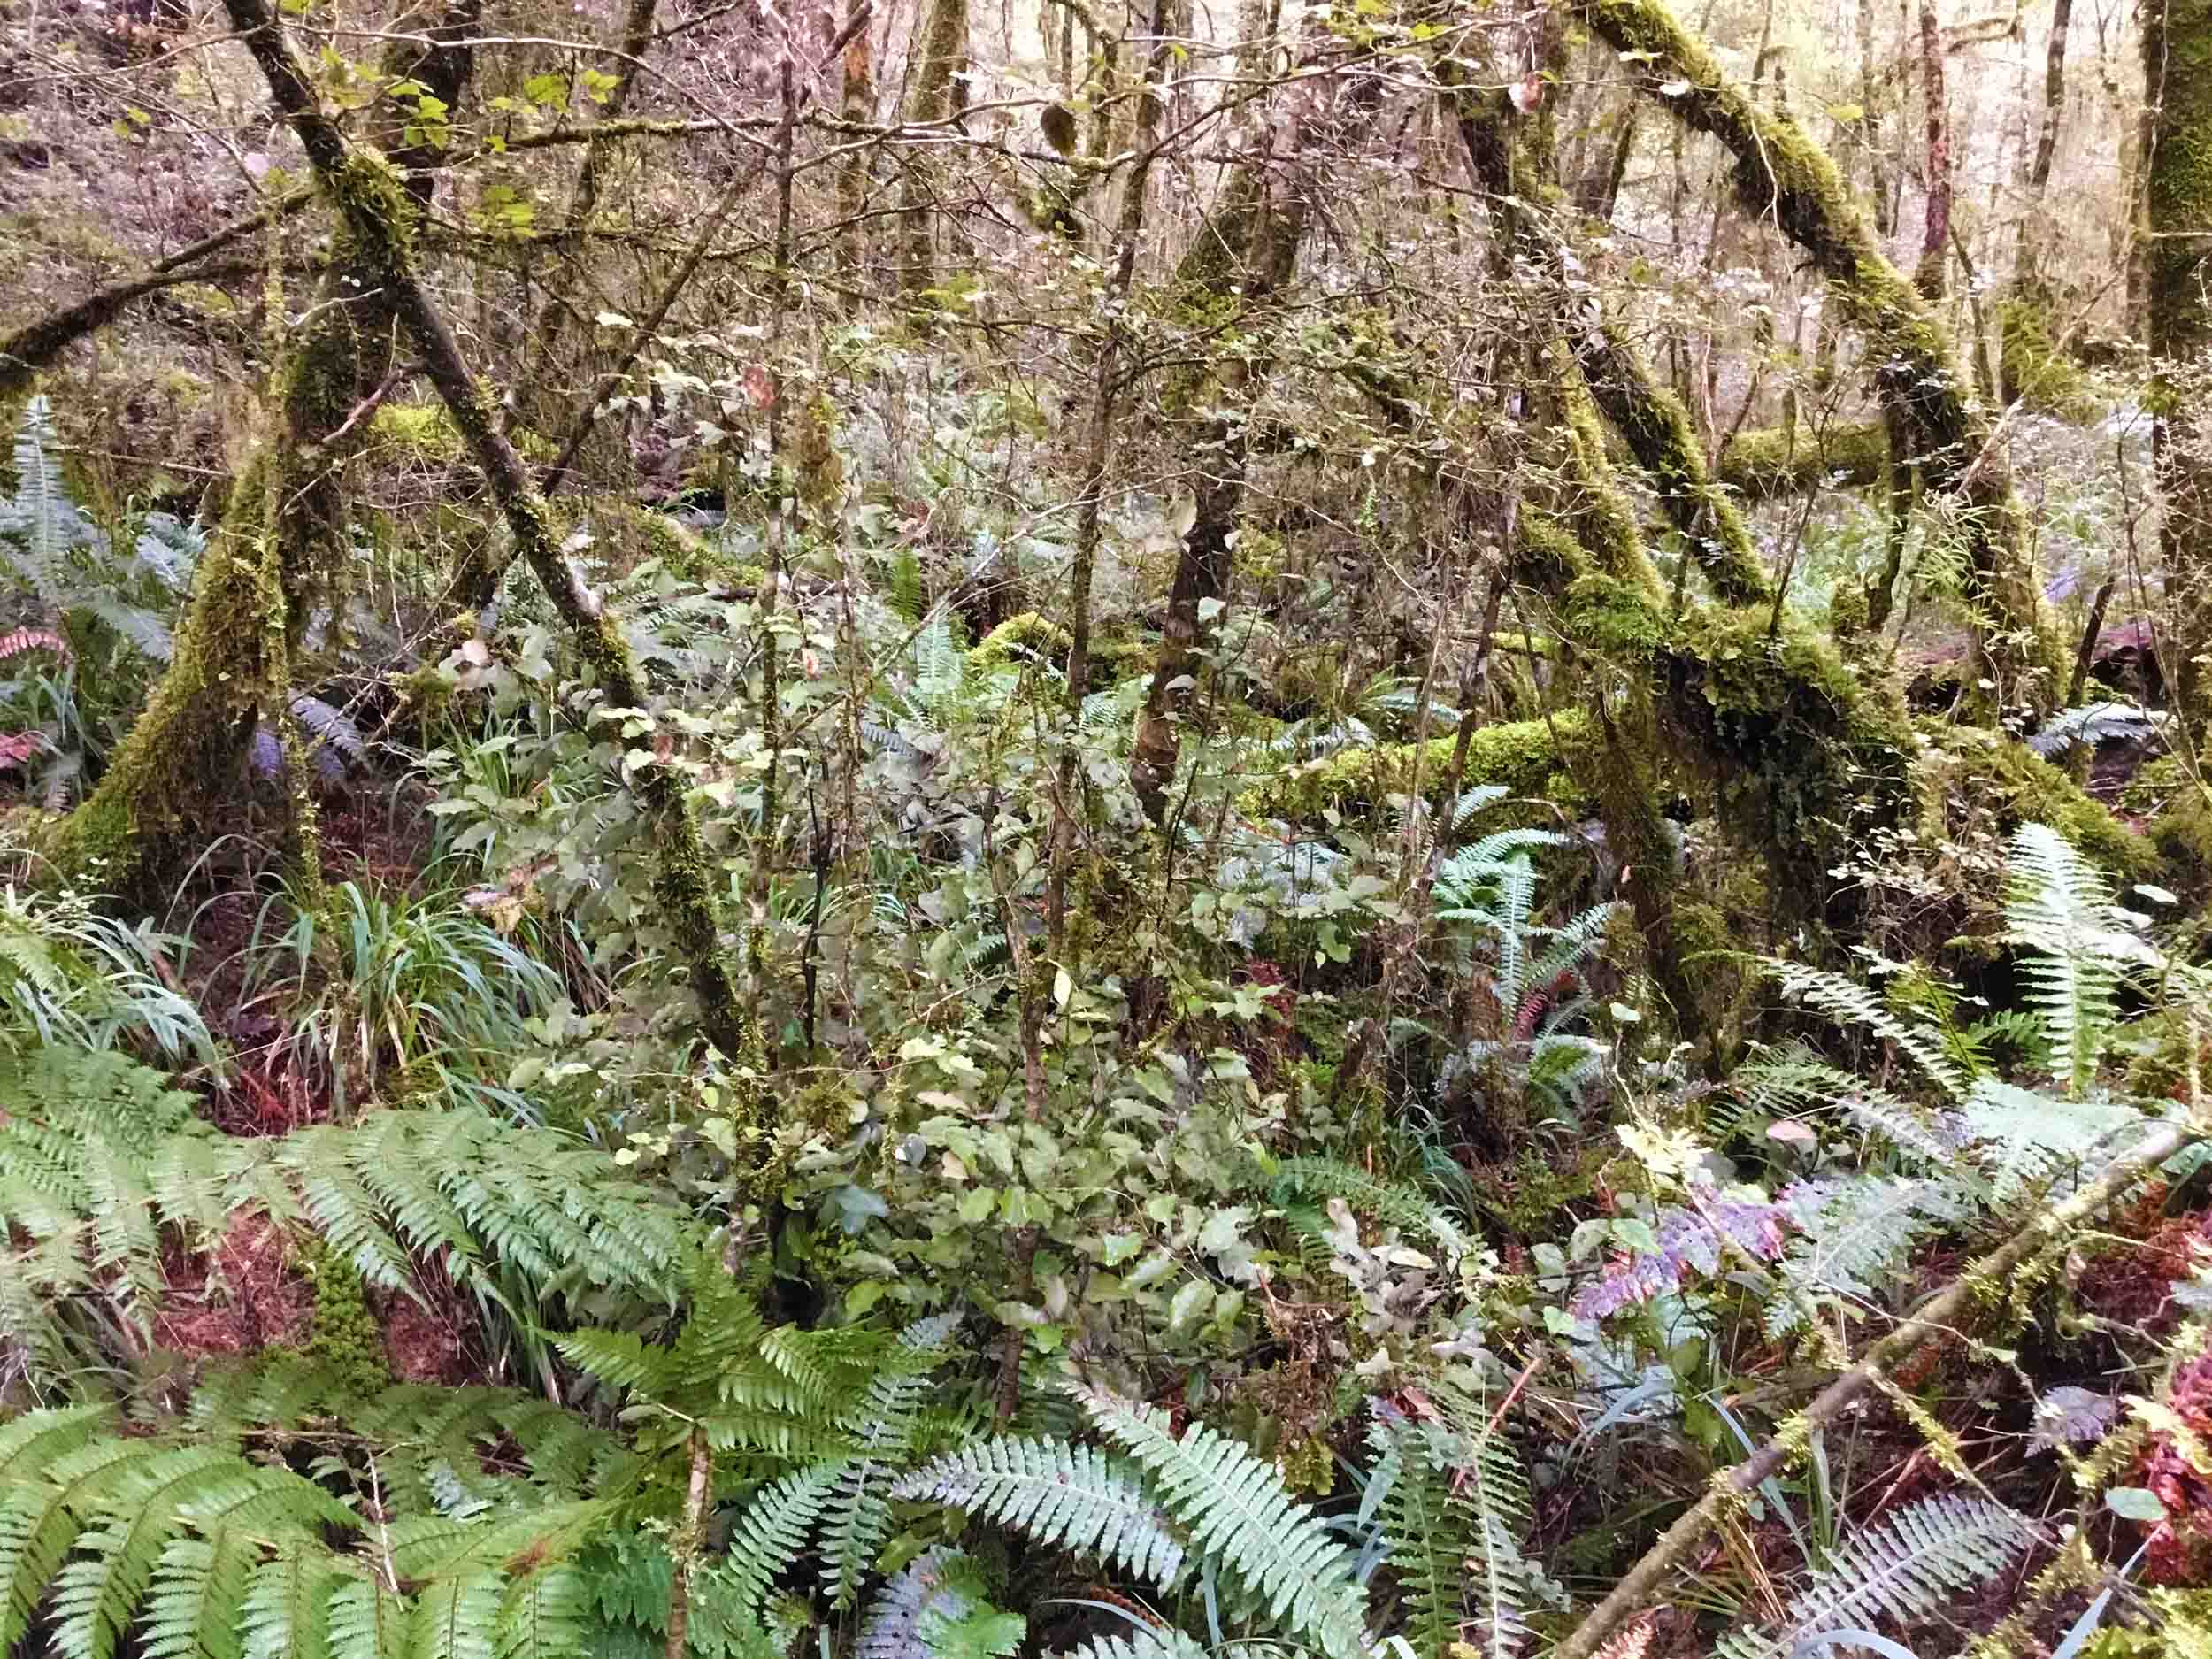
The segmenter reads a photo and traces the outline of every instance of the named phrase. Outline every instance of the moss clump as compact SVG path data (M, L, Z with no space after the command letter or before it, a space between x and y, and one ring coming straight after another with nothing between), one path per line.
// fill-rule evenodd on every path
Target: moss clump
M1562 616L1565 634L1578 646L1609 657L1649 661L1670 640L1672 627L1655 598L1640 584L1604 575L1588 575L1571 582L1566 589Z
M369 1396L390 1386L393 1381L380 1328L367 1303L364 1281L349 1260L318 1240L304 1251L301 1267L314 1286L315 1306L310 1335L301 1351L338 1389L353 1397Z
M987 669L1033 658L1064 661L1073 644L1070 631L1031 611L1010 617L991 630L966 656L972 666Z
M1341 749L1311 766L1294 769L1253 787L1239 798L1240 810L1255 818L1295 819L1371 806L1411 787L1417 772L1423 795L1440 808L1458 737L1450 733L1421 744L1390 744ZM1471 736L1464 787L1502 786L1515 797L1551 801L1578 815L1590 804L1571 773L1594 755L1594 741L1587 719L1579 710L1564 710L1549 718L1499 724L1481 728ZM1556 822L1556 815L1547 812L1545 822Z
M1825 430L1801 425L1794 433L1784 428L1751 429L1739 434L1727 448L1717 469L1719 480L1752 502L1803 494L1828 486L1864 487L1880 482L1887 473L1888 442L1883 424L1873 421Z
M2017 401L2030 410L2077 422L2094 418L2097 403L2089 392L2087 378L2052 334L2051 321L2057 302L2050 294L2032 290L2016 294L2002 302L1997 309L2001 350L2002 396L2008 403Z
M1901 706L1893 696L1859 681L1828 641L1796 626L1772 632L1768 611L1757 608L1701 614L1685 626L1682 639L1663 653L1662 719L1682 737L1681 753L1694 759L1715 789L1724 818L1744 841L1765 851L1782 908L1812 915L1831 882L1825 872L1870 827L1908 818L1916 797L1911 762L1917 745Z
M1041 659L1064 668L1073 638L1066 629L1033 611L1024 611L999 624L966 654L971 666L987 670ZM1087 690L1100 690L1150 668L1149 651L1141 641L1122 637L1094 637L1090 643Z
M2079 849L2126 879L2156 879L2165 864L2154 841L2133 833L2063 772L2018 744L1982 728L1931 726L1935 746L1925 760L1934 803L1978 806L1993 810L2004 830L2025 822L2040 822L2055 829Z
M442 468L459 465L465 456L463 439L443 403L386 403L376 409L368 424L369 442L365 447L368 458L388 464L412 463Z

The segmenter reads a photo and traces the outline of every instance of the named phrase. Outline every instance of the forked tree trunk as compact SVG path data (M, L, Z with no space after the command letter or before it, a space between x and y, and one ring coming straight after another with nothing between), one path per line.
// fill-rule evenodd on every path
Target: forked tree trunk
M940 156L949 134L941 128L960 109L958 78L968 65L969 0L931 0L917 44L907 120L913 126L939 128L923 136L908 156L901 198L902 290L912 297L936 285L935 226L944 206L942 200L946 174Z
M338 580L346 555L339 473L367 434L364 404L393 369L396 320L392 293L367 247L342 226L329 265L305 313L309 319L277 375L276 397L210 538L168 664L91 795L53 831L49 855L65 876L137 896L160 889L168 877L237 826L248 749L260 721L283 722L291 660L314 599ZM469 75L480 0L458 0L433 31L433 45L401 42L386 54L386 72L419 83L449 109L457 107ZM394 153L399 194L414 211L430 198L435 153L399 150ZM380 124L380 136L396 142L403 124L397 110Z
M648 689L620 627L560 556L545 502L512 446L499 430L483 391L418 272L414 242L417 207L385 157L350 142L324 111L298 58L262 0L225 0L229 17L264 73L276 107L301 140L318 187L336 213L354 265L375 280L400 334L416 351L503 513L516 544L573 636L587 670L616 706L646 707ZM654 847L656 895L664 908L675 954L687 966L704 1035L727 1056L753 1057L761 1048L757 1027L740 1015L721 951L714 879L680 772L649 759L634 770L631 783ZM223 641L219 618L211 619L203 660L211 660Z
M2066 375L2062 356L2066 342L2052 325L2059 295L2044 267L2048 235L2044 210L2064 109L2066 48L2073 0L2056 0L2047 49L2043 108L2036 145L2022 188L2013 279L1999 313L2001 397L2008 404L2019 400L2043 406L2055 402L2053 379Z

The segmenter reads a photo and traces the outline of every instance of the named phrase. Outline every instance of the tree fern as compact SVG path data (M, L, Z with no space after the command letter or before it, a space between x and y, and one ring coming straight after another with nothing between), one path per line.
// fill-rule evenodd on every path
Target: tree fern
M1189 1530L1194 1542L1235 1582L1247 1586L1289 1632L1311 1640L1328 1659L1343 1659L1365 1652L1363 1599L1352 1582L1352 1560L1325 1526L1291 1498L1274 1467L1206 1425L1194 1423L1177 1439L1157 1409L1074 1384L1069 1386L1100 1431L1130 1452L1145 1469L1170 1513Z
M1168 1516L1145 1494L1133 1470L1092 1448L1044 1438L997 1438L964 1447L902 1478L893 1491L895 1497L940 1502L1012 1528L1041 1544L1090 1555L1162 1587L1171 1585L1184 1566L1185 1552Z
M2000 1503L1941 1495L1901 1509L1895 1518L1847 1542L1814 1581L1790 1603L1780 1622L1769 1631L1741 1631L1724 1640L1716 1649L1717 1659L1786 1659L1822 1632L1843 1627L1862 1627L1884 1617L1902 1621L1926 1616L2005 1569L2033 1540L2023 1518Z

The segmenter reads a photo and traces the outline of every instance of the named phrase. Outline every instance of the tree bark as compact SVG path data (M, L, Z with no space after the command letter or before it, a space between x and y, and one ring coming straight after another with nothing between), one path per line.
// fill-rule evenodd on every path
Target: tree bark
M2034 151L2022 187L2014 265L2009 291L1999 308L2001 398L2005 403L2049 407L2062 400L2062 388L2072 380L2071 365L2063 362L2064 339L2052 328L2052 317L2061 297L2044 268L2047 240L2046 203L2064 108L2066 50L2073 0L2056 0L2047 49L2043 108Z
M1226 410L1206 421L1191 445L1200 470L1193 521L1181 542L1159 648L1135 730L1130 779L1146 815L1156 825L1165 822L1169 791L1179 760L1181 727L1202 641L1212 631L1204 610L1227 593L1233 569L1232 540L1247 489L1248 434L1240 411ZM1173 293L1183 310L1212 318L1229 301L1246 316L1264 306L1290 277L1303 235L1310 204L1302 175L1303 123L1295 123L1286 142L1287 187L1278 193L1269 155L1243 161L1232 173L1222 202L1177 273ZM1265 365L1229 358L1248 387L1263 377ZM1217 394L1205 401L1225 404L1230 399Z
M1933 0L1920 0L1919 20L1926 142L1927 184L1922 251L1915 274L1915 286L1932 307L1939 306L1946 292L1954 188L1947 115L1943 42Z
M319 188L338 214L357 268L368 274L417 353L504 513L514 541L577 640L582 659L611 705L647 707L649 690L618 624L563 557L552 535L546 504L519 457L496 425L489 404L417 271L413 242L416 204L385 157L349 142L324 111L296 57L263 0L226 0L228 15L263 72L276 105L301 140ZM666 911L676 953L687 967L705 1036L726 1055L745 1057L758 1048L757 1040L738 1011L721 951L712 876L680 773L658 761L646 761L631 777L654 843L657 894Z
M2212 365L2212 0L2146 0L2143 47L2149 114L2145 160L2148 240L2146 294L2149 345L2156 365L2154 455L2163 507L2160 539L2166 584L2177 611L2171 679L2181 714L2200 734L2212 728L2212 695L2201 660L2212 648L2212 420L2204 414L2206 370Z

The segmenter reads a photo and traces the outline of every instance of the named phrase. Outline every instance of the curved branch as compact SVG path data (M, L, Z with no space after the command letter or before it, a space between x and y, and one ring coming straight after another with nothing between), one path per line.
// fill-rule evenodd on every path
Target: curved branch
M1591 31L1615 49L1641 89L1693 129L1717 138L1732 156L1734 193L1746 213L1772 221L1821 271L1847 318L1869 337L1878 389L1912 427L1925 482L1964 504L1971 595L1988 613L1978 643L2003 696L2046 707L2062 686L2060 646L2040 616L2025 526L1994 424L1971 398L1947 332L1932 307L1887 257L1850 198L1831 157L1786 114L1760 108L1725 76L1712 55L1655 0L1578 0Z

